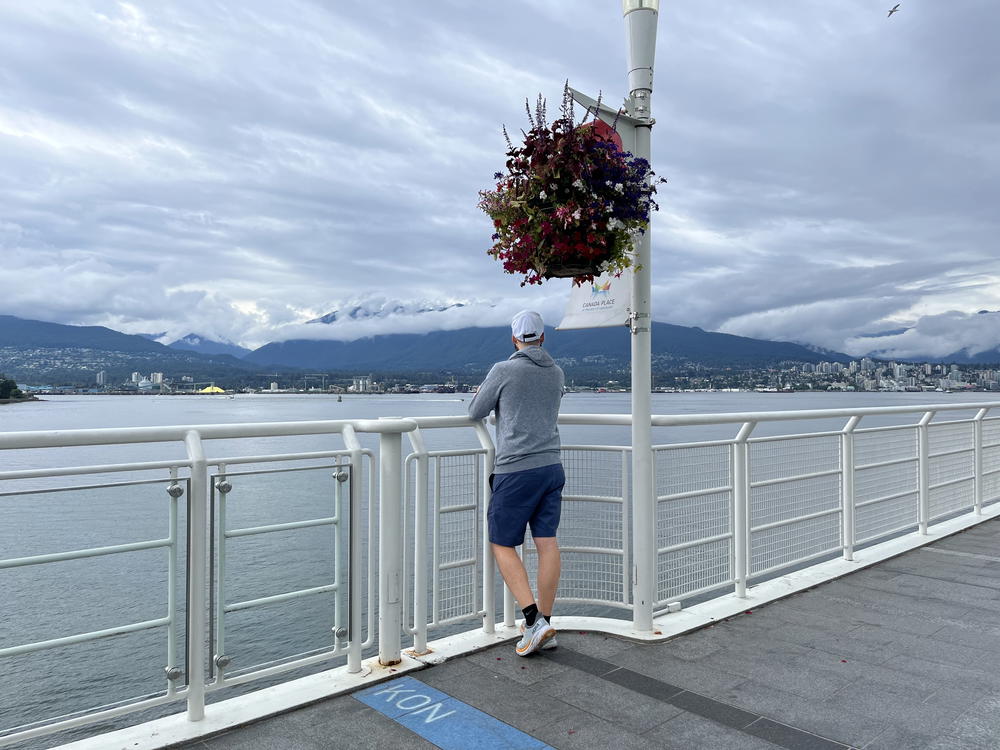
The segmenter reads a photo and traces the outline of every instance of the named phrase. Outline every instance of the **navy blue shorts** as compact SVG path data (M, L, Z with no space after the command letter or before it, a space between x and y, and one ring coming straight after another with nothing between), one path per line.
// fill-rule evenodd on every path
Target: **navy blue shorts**
M565 475L561 463L547 466L491 476L492 495L488 510L489 536L492 543L502 546L515 547L523 544L526 527L530 526L533 537L555 537L560 518L562 492L565 482Z

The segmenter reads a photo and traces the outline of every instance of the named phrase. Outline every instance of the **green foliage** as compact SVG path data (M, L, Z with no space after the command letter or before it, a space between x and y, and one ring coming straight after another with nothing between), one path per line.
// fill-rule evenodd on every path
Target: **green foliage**
M23 393L18 389L17 384L13 379L5 378L7 377L0 372L0 400L14 399L22 397Z

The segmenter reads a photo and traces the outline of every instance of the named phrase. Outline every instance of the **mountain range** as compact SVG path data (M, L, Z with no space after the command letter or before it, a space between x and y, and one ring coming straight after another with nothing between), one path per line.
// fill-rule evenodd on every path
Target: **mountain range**
M507 357L512 349L508 327L470 328L422 334L389 334L349 341L297 340L270 343L241 357L228 353L241 351L233 345L214 342L193 334L165 346L142 335L129 335L98 326L71 326L0 315L0 371L21 378L90 382L95 372L104 369L113 380L135 371L163 371L169 378L186 374L198 380L235 378L244 382L267 373L295 370L349 373L365 372L481 375L495 362ZM755 339L656 322L653 326L653 371L671 371L696 366L712 368L759 368L786 362L850 361L847 355L823 350L819 352L798 344ZM546 330L546 348L570 375L584 377L627 372L630 361L630 333L623 327L567 331Z

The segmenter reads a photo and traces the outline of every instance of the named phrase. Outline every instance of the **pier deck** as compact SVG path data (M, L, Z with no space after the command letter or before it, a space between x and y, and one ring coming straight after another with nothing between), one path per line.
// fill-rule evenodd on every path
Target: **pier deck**
M364 693L342 696L180 747L192 750L309 750L332 747L371 748L494 747L739 749L790 748L889 750L983 750L1000 748L1000 520L994 520L840 579L664 643L643 645L597 634L560 631L558 649L519 659L508 643L406 675L538 740L497 746L456 725L454 744L433 744L360 700ZM389 692L371 702L400 698Z

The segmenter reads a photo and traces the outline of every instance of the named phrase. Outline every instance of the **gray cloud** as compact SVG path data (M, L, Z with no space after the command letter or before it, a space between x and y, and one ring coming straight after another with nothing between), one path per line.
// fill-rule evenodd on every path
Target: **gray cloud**
M493 3L348 4L329 1L172 3L42 0L8 6L0 33L0 222L0 312L63 322L103 324L129 331L191 332L253 345L314 331L302 322L360 299L469 303L440 314L389 316L325 329L332 338L502 322L518 307L535 307L555 321L569 282L524 289L487 256L490 222L475 208L476 196L503 162L502 122L514 132L524 124L523 99L542 92L556 109L562 81L617 102L624 85L624 34L616 5L596 0ZM899 351L952 335L975 346L992 339L973 312L1000 308L997 201L1000 196L1000 95L994 39L1000 8L987 0L947 4L911 0L891 19L869 2L762 1L749 4L664 3L659 23L653 162L671 182L661 187L653 237L654 314L657 319L746 335L808 342L855 353L862 333L909 325L928 334L899 341Z

